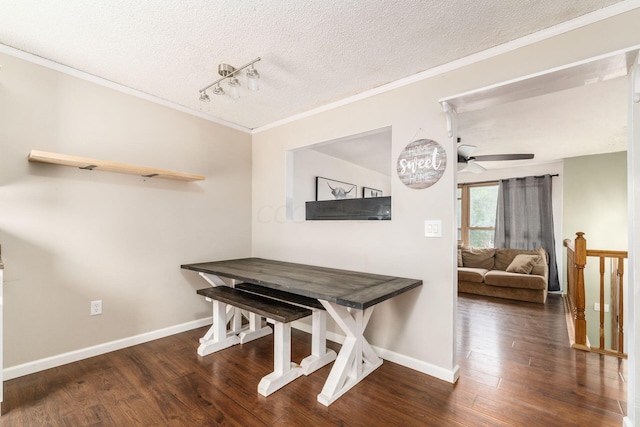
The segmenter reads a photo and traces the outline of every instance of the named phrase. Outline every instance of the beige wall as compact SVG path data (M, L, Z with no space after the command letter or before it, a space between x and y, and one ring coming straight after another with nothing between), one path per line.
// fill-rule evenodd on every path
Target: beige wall
M206 284L193 273L180 271L180 263L250 255L251 136L250 135L6 55L0 55L0 240L5 265L4 368L208 317L211 308L194 293ZM34 149L206 175L206 181L187 183L26 162L27 154ZM90 300L103 300L103 315L89 317Z
M438 103L439 99L638 44L640 40L639 10L558 36L382 94L257 133L253 139L253 253L257 256L419 278L424 281L424 286L380 305L374 314L367 333L370 340L388 358L445 379L455 378L455 339L456 297L454 264L455 242L455 167L448 167L443 178L435 185L423 191L406 188L396 177L392 177L393 220L389 222L335 222L294 223L285 221L285 162L287 150L390 125L392 129L394 163L401 150L414 138L431 138L445 146L448 159L453 165L455 157L454 145L447 136L444 116ZM424 238L425 219L441 219L444 237L437 239Z

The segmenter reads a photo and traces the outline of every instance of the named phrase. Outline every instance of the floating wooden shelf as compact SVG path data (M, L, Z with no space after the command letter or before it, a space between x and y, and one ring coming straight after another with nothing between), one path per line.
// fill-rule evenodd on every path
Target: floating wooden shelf
M54 153L32 150L28 157L28 161L75 167L88 170L97 170L137 175L149 178L161 178L185 181L205 180L204 176L192 174L158 169L154 168L130 165L119 163Z

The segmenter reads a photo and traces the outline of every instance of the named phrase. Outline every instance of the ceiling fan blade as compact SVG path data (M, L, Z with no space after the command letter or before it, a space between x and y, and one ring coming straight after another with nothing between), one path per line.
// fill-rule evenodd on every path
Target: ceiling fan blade
M460 156L466 158L470 157L472 153L476 150L476 146L468 145L459 145L457 149L458 156Z
M534 158L534 154L497 154L493 155L483 155L473 157L477 161L497 161L520 160L526 160Z
M465 172L469 172L478 174L481 173L485 172L486 170L485 168L479 165L472 160L466 164L466 168L465 168L461 171Z

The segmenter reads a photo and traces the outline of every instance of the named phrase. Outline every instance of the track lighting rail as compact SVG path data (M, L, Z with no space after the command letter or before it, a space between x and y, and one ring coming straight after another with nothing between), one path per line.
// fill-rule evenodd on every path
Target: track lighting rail
M257 58L238 68L235 68L227 64L219 64L219 73L222 77L203 88L198 91L202 94L207 90L221 82L227 79L232 78L239 72L261 60L258 56Z

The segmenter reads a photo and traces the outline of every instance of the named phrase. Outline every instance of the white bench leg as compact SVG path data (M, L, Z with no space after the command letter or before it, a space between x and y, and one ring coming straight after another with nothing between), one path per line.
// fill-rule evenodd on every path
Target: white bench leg
M201 340L201 343L197 351L198 355L205 356L240 343L240 340L234 331L227 331L228 314L235 314L235 308L226 304L216 300L212 300L213 308L213 325Z
M262 317L254 313L248 313L249 323L249 327L239 334L240 343L243 344L259 338L261 338L272 333L271 329L268 325L262 326Z
M336 359L336 353L332 350L326 350L326 311L314 309L312 313L312 350L311 355L303 359L300 364L306 376L320 368L332 362Z
M251 312L243 311L242 312L249 321L249 328L238 325L240 343L243 344L263 337L272 333L271 329L266 325L263 326L263 317ZM233 287L238 283L242 283L234 278L231 282Z
M237 334L241 333L244 328L243 329L242 322L243 315L242 313L242 309L232 306L232 311L233 313L231 319L227 319L230 321L229 326L229 331L233 333Z
M226 308L223 310L226 316L222 317L215 310L215 301L206 298L207 301L214 303L213 323L211 327L199 341L200 343L197 352L200 356L205 356L238 343L245 343L265 336L271 334L271 329L267 326L262 326L262 317L250 312L247 316L249 320L249 326L243 326L242 323L243 310L229 305L223 304ZM202 272L198 274L213 287L222 286L229 286L221 278L215 275ZM222 329L224 328L226 334L226 338L222 339ZM217 331L219 338L213 338ZM234 279L231 284L236 284ZM227 331L227 324L229 324L229 328ZM220 321L221 317L225 321Z
M262 378L258 386L258 393L266 397L290 382L303 375L303 370L296 364L291 362L291 325L278 322L274 322L274 371Z
M213 338L215 327L215 322L212 321L212 325L205 334L204 336L199 339L199 342L202 343L212 340ZM231 306L227 306L226 309L226 321L228 322L232 315L232 311L233 307ZM205 298L206 301L211 303L213 301L209 298Z

